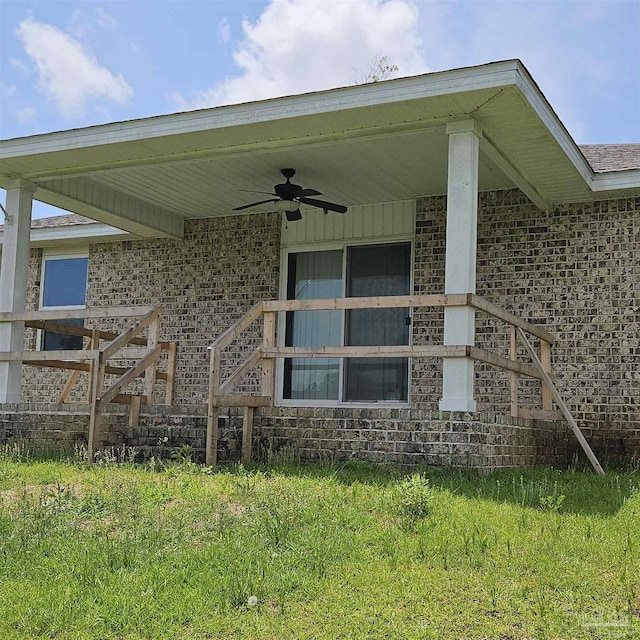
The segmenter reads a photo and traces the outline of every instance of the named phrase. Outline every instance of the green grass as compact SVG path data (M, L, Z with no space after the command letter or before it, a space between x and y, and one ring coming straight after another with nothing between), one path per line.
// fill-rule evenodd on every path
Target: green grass
M223 467L215 473L188 463L137 465L108 463L90 468L70 461L25 460L11 451L0 457L0 638L112 639L275 638L453 638L525 639L530 638L640 638L640 473L610 473L604 478L576 471L506 471L483 477L470 473L425 468L420 475L362 465Z

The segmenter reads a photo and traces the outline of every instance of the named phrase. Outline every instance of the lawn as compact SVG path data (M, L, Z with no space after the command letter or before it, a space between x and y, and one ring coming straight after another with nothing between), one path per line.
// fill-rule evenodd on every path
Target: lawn
M189 463L187 454L173 463L117 464L108 459L90 468L72 460L27 460L19 451L0 454L0 638L112 639L281 638L513 639L544 638L640 638L640 472L609 473L602 479L587 471L501 471L484 477L468 472L426 468L414 473L356 464L314 466L272 461L269 467L224 466L214 472Z

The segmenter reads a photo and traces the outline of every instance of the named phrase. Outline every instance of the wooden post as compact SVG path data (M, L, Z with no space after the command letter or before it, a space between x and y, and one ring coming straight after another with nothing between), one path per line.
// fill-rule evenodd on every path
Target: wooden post
M103 361L103 355L101 352L95 359L91 392L92 396L92 402L89 428L87 462L91 465L94 461L96 452L101 443L101 422L102 409L98 402L103 389L105 373L105 365Z
M517 372L513 371L510 374L510 391L511 413L511 417L518 417L518 382L519 378ZM510 329L510 358L513 362L517 360L517 328L511 324Z
M243 420L242 445L242 463L247 464L251 462L252 442L252 431L253 425L254 407L248 406L244 407Z
M157 360L154 360L145 372L144 393L147 399L147 404L151 405L154 404L154 385L156 376L157 364ZM150 351L157 346L159 337L160 315L149 325L147 344Z
M212 348L210 352L209 383L208 413L206 443L206 466L215 466L217 462L218 422L218 418L219 410L215 403L215 398L218 394L220 385L220 353L217 348Z
M165 406L173 406L175 387L175 380L177 357L177 346L175 342L170 342L168 346L167 373L166 383Z
M262 395L271 398L273 405L274 391L275 383L274 385L275 360L272 358L262 358ZM263 348L275 347L276 329L276 312L264 312L263 329Z
M540 341L541 357L541 363L543 368L547 373L551 374L551 345L547 342L541 339ZM543 380L542 383L542 409L550 411L553 407L553 395L551 390Z
M130 399L129 422L129 427L133 429L134 428L138 427L139 423L140 409L141 405L142 397L138 395L133 395Z
M91 359L89 363L88 387L87 396L87 401L90 405L93 401L93 379L95 368L95 360ZM94 329L91 334L90 345L91 350L95 349L99 349L99 341L100 343L99 331Z

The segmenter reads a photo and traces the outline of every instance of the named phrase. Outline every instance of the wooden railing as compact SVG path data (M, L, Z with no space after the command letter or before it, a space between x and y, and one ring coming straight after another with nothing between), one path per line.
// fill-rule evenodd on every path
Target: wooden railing
M279 358L329 358L465 357L487 363L511 373L511 412L514 416L548 420L561 418L563 413L553 410L553 375L551 371L551 346L555 339L549 332L473 294L384 296L372 298L335 298L304 300L274 300L259 302L209 346L210 365L206 455L207 465L216 464L219 407L232 406L244 407L242 455L245 462L251 457L251 434L254 407L273 405L275 360ZM278 313L294 311L401 308L435 308L467 306L503 321L511 328L511 346L508 358L472 345L439 345L288 347L276 346L276 317ZM261 319L263 326L261 343L224 382L220 377L222 352L255 322ZM525 409L518 406L518 382L521 375L542 381L542 409ZM260 396L234 396L230 394L248 372L258 364L262 364L262 383ZM536 366L519 361L517 355L517 338L523 340L531 347L526 334L536 337L540 343L540 357Z
M276 300L259 302L209 346L210 369L206 453L206 465L215 465L217 460L218 416L220 407L233 406L244 408L242 443L242 458L244 462L250 461L253 418L254 407L273 406L275 383L275 361L279 358L373 357L377 358L412 357L468 357L510 372L511 394L511 413L513 417L549 420L566 419L597 472L603 474L603 470L555 387L551 364L551 348L555 337L544 329L525 320L474 294L443 294L439 295L422 295L292 300ZM510 331L509 358L472 345L339 346L313 347L285 347L276 345L276 321L278 313L293 311L393 308L439 308L467 306L507 323ZM225 381L221 381L221 359L224 350L255 322L261 319L263 326L261 344L235 370ZM521 376L540 380L542 384L542 409L525 408L518 406L518 384ZM257 396L230 395L247 373L261 362L262 368L261 394ZM518 345L520 341L534 364L529 364L518 360ZM536 354L527 335L537 338L540 345L540 356ZM554 411L553 400L560 409Z
M88 338L88 349L72 350L0 352L0 362L19 361L27 365L72 371L59 397L59 403L66 402L82 371L88 373L87 401L91 406L88 440L88 462L92 463L101 442L100 425L102 413L108 403L129 404L129 425L137 427L141 404L154 404L154 384L160 380L166 383L164 404L173 405L176 362L176 342L159 342L159 330L163 309L137 306L71 310L53 309L15 313L0 313L0 322L23 322L26 328L35 329ZM70 319L122 319L141 318L119 334L109 331L68 325L63 322ZM123 393L124 389L137 378L144 378L143 393ZM158 370L158 362L163 351L167 352L167 372ZM129 366L117 366L107 362L115 359L135 362ZM108 375L119 376L109 384L105 381ZM146 330L147 337L140 335Z

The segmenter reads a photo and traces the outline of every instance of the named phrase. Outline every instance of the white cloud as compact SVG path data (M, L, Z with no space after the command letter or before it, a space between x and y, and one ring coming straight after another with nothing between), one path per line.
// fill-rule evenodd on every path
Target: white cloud
M25 62L17 58L10 58L9 61L11 65L15 68L28 75L32 72L31 71Z
M234 59L240 70L239 74L222 80L209 89L189 98L174 93L173 98L179 108L195 108L248 101L348 85L367 72L374 57L388 56L390 62L400 68L396 75L404 76L424 72L428 70L421 54L422 41L418 34L418 7L410 0L351 0L347 2L329 2L318 0L271 0L255 24L243 21L244 38L234 53Z
M7 85L3 83L0 83L0 96L6 97L10 97L16 95L17 89L15 85Z
M218 37L221 42L226 43L230 40L231 36L231 28L229 23L226 17L223 17L218 25Z
M113 30L118 25L117 20L101 8L99 7L90 12L84 9L77 9L72 12L67 31L80 40L86 40L94 31L96 27L103 29Z
M16 33L22 41L26 52L36 65L39 78L39 85L46 95L54 101L60 113L66 117L81 114L88 98L101 98L121 104L125 103L134 93L121 74L116 76L106 68L100 65L95 58L88 53L79 42L52 25L36 22L30 18L21 22Z
M25 123L34 121L36 116L36 109L30 106L26 106L18 111L18 119L21 123Z

